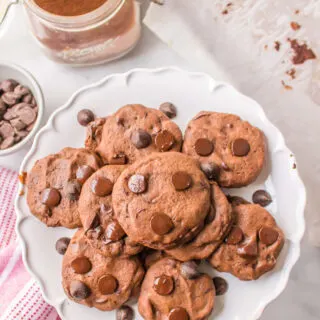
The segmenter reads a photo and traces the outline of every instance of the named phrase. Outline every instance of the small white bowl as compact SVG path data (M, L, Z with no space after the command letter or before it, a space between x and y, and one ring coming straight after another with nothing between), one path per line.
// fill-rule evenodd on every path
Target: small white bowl
M8 149L0 150L0 156L8 155L21 149L26 143L32 139L34 135L38 130L40 126L43 114L44 108L44 102L43 95L41 89L39 85L33 76L27 71L21 67L12 63L4 61L0 61L0 82L7 79L13 79L30 89L37 103L38 107L38 113L37 118L35 124L33 128L27 136L19 142Z

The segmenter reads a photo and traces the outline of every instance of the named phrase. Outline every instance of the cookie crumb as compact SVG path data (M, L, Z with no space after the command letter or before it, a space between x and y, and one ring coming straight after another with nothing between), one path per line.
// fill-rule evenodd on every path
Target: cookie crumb
M223 15L227 15L229 13L227 9L225 9L221 12L222 14Z
M278 41L273 42L275 43L275 47L274 45L276 51L279 51L281 46L281 43Z
M233 4L234 3L230 2L228 3L227 3L226 7L229 7L233 5Z
M299 30L301 27L302 26L298 23L293 21L290 23L291 28L295 31Z
M286 71L286 74L290 76L292 80L296 78L296 69L294 68L289 69L291 70Z
M28 172L22 172L18 177L21 184L25 184L26 183L27 173Z
M298 10L297 8L294 13L298 15L300 12L299 8Z
M293 89L292 86L288 85L282 80L281 81L281 82L283 86L286 90L292 90Z
M22 189L19 193L19 196L23 196L25 193L24 189L23 191Z
M309 60L316 59L316 56L312 49L307 46L307 44L299 44L297 40L295 39L290 39L289 37L288 41L290 42L292 50L293 50L294 54L292 58L292 61L294 65L302 64L306 61Z

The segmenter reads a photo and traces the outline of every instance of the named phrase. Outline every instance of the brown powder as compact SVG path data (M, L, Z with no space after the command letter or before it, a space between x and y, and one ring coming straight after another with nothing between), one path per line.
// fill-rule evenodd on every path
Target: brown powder
M298 64L302 64L306 61L309 60L316 59L316 56L312 49L308 48L306 44L301 44L300 45L296 39L288 39L294 52L294 56L292 58L292 63L298 65Z
M287 71L286 72L287 76L288 75L293 79L297 78L296 77L296 70L297 69L293 68Z
M291 28L295 31L299 30L301 27L302 26L298 23L293 21L293 22L290 23Z
M281 44L279 41L275 41L275 50L278 51L280 50Z
M104 4L108 0L51 0L34 0L36 4L44 10L50 13L61 16L77 16L85 14L95 10Z
M283 80L281 82L283 86L286 90L292 90L293 89L292 86L287 85Z

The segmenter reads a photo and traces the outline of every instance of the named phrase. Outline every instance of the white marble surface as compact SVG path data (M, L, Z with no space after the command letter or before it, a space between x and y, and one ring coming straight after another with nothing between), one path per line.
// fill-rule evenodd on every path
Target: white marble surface
M68 67L56 65L43 56L26 29L23 15L20 8L13 6L10 11L4 25L0 29L0 60L7 60L20 64L32 72L39 82L43 90L46 101L45 119L58 107L66 101L75 90L84 85L95 81L108 74L116 72L123 72L135 67L156 67L170 65L175 65L190 70L200 70L196 61L186 62L153 35L148 29L144 28L141 42L133 52L121 60L107 65L90 68L73 69ZM289 146L295 152L298 162L301 175L307 187L308 195L307 212L318 212L320 205L320 198L317 193L320 179L320 156L319 147L320 127L318 123L320 118L320 107L308 101L301 104L301 92L292 90L292 92L279 91L279 87L269 79L258 87L254 85L254 81L242 82L242 74L235 74L234 70L226 68L228 74L239 88L262 104L268 116L283 132ZM265 320L272 319L313 320L320 319L320 304L318 303L320 287L320 249L310 246L305 238L303 242L301 258L293 271L286 289L277 300L267 307L261 319ZM27 147L17 154L0 158L0 165L17 169L28 148ZM275 94L265 94L267 88ZM219 59L219 63L224 63L223 59Z

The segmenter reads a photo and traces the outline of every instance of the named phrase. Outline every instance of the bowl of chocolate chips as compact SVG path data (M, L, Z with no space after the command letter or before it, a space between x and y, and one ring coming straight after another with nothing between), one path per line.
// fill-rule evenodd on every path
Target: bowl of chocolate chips
M29 72L19 66L6 62L0 62L0 156L6 155L14 152L22 148L27 142L31 140L35 133L39 128L43 112L44 105L42 92L37 82Z

